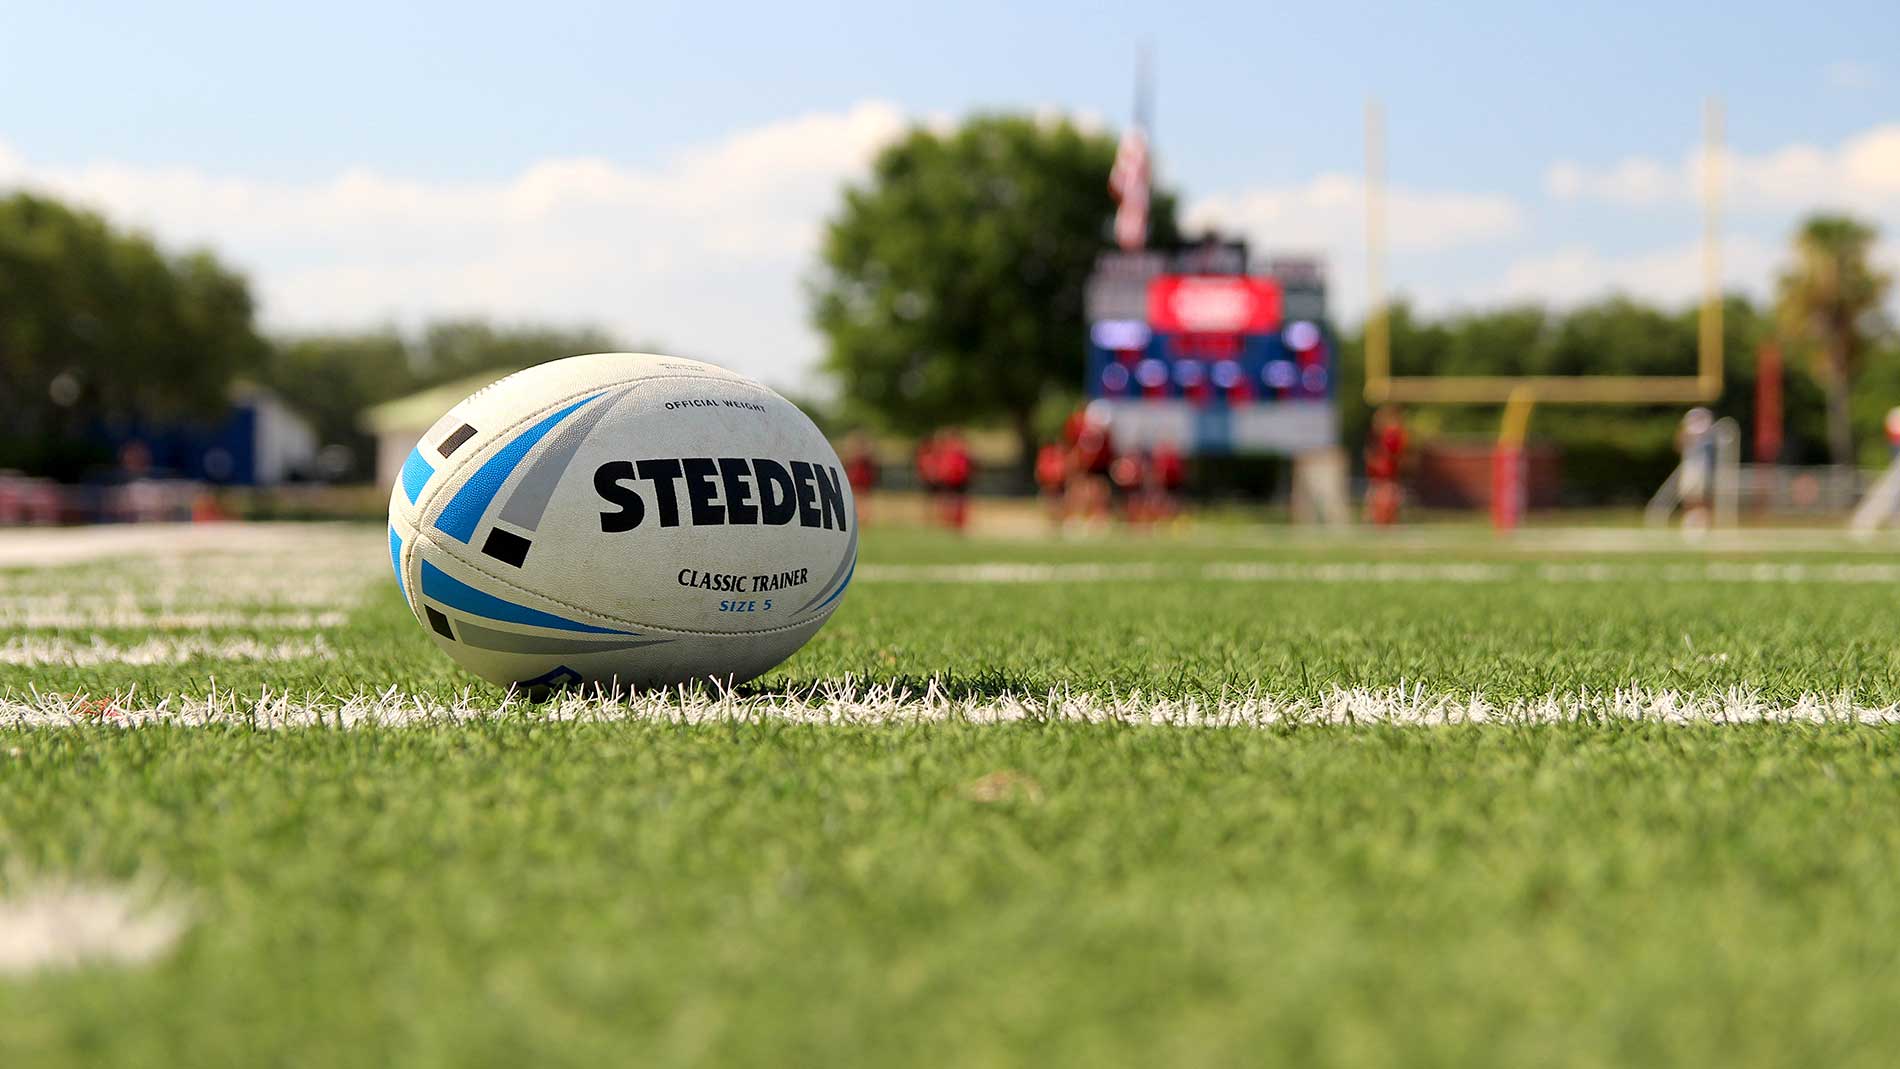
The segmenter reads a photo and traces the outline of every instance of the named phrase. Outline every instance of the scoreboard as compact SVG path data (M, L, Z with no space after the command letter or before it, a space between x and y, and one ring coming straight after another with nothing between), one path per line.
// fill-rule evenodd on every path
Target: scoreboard
M1255 452L1293 454L1336 444L1335 343L1326 317L1323 274L1314 260L1294 258L1270 259L1261 273L1247 273L1245 246L1219 243L1176 252L1105 253L1090 280L1087 295L1089 327L1086 391L1097 411L1105 411L1118 447L1146 449L1165 443L1190 453Z

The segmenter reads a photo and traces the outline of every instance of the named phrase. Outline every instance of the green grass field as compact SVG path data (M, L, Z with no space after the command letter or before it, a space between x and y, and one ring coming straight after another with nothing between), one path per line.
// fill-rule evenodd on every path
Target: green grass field
M1900 549L1790 533L1697 546L1614 531L1330 538L1232 529L1064 542L990 541L899 530L867 531L860 575L834 621L796 658L740 695L511 705L435 653L388 580L379 529L241 528L91 554L70 534L37 566L26 535L1 544L0 739L0 1065L1207 1064L1362 1065L1889 1065L1900 1041L1900 718Z

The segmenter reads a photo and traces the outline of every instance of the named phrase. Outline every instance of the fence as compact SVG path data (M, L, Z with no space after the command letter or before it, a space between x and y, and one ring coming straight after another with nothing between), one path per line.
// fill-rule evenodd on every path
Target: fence
M0 472L0 526L46 526L63 524L188 521L203 516L208 498L208 486L197 481L170 479L142 479L110 484L61 485L50 480Z

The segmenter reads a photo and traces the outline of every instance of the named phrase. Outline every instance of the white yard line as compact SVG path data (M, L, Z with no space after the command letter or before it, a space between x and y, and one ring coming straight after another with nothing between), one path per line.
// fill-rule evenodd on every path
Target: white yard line
M932 723L1002 724L1020 722L1255 728L1294 725L1624 724L1900 724L1900 705L1863 703L1850 694L1805 694L1789 702L1770 702L1749 688L1709 694L1637 687L1496 701L1477 696L1426 692L1420 688L1336 689L1315 699L1248 692L1192 698L1054 691L1043 694L961 697L933 684L918 691L844 682L804 692L739 696L677 691L619 699L567 695L541 705L465 694L451 702L390 691L344 697L219 691L197 696L18 694L0 698L0 728L238 724L266 728L446 725L502 717L555 721L645 721L684 724L783 723L847 726L897 726Z
M1691 546L1668 531L1584 528L1524 531L1510 539L1491 540L1464 529L1421 528L1386 532L1348 531L1326 536L1291 530L1257 538L1189 537L1146 541L1147 559L1057 562L983 561L937 564L862 564L858 581L981 584L1166 582L1197 578L1230 582L1404 583L1419 582L1490 583L1532 578L1555 583L1648 582L1766 584L1900 584L1900 562L1641 561L1630 554L1722 550L1870 552L1834 530L1774 530L1727 532ZM58 597L112 599L147 612L181 612L244 606L334 608L353 602L387 575L387 557L380 539L362 527L324 524L156 524L64 529L0 529L0 567L38 568L0 577L0 612L45 606ZM1324 546L1376 554L1383 548L1407 553L1431 549L1500 554L1486 559L1336 561L1285 559L1284 552L1303 553ZM1239 559L1196 564L1177 561L1180 550L1197 545L1245 548ZM1614 560L1553 563L1511 559L1522 551L1600 552ZM100 565L83 579L52 565ZM1897 545L1885 544L1870 551L1891 554Z
M1147 562L1132 561L1127 563L1104 562L1095 563L1049 564L1010 562L980 562L961 564L915 565L887 565L861 564L854 570L857 581L888 582L998 584L1023 584L1027 583L1148 581L1178 579L1185 574L1181 569Z
M187 928L187 910L130 886L38 881L9 881L21 884L0 896L0 976L101 964L135 965L149 962L169 951Z
M377 539L361 527L340 524L242 523L191 524L115 524L65 528L0 528L0 567L41 567L201 553L269 553L292 554L345 552L354 555L373 555Z
M1812 527L1760 527L1708 532L1697 538L1686 538L1680 528L1649 528L1638 526L1607 526L1529 527L1501 536L1482 525L1447 523L1404 526L1384 529L1356 526L1337 529L1209 524L1151 534L1152 544L1255 549L1269 553L1278 548L1343 548L1372 553L1385 549L1468 552L1475 550L1508 555L1534 555L1555 552L1618 555L1676 554L1710 552L1825 552L1858 555L1889 555L1900 550L1900 532L1885 529L1869 540L1856 540L1839 524L1818 525ZM1126 533L1113 528L1085 534L1027 535L1009 541L1034 542L1057 538L1073 544L1122 541Z
M147 628L182 631L224 627L300 631L339 626L379 579L388 581L388 552L374 531L358 526L311 524L214 524L125 526L51 530L0 530L0 584L0 629Z
M226 661L275 662L312 658L333 659L334 651L320 636L305 640L267 642L249 638L214 640L195 637L152 639L126 644L110 643L96 636L86 641L18 635L0 643L0 664L27 666L95 667L111 665L143 666L176 664L198 659Z
M872 583L962 584L1099 583L1174 582L1197 579L1234 583L1327 583L1360 584L1418 583L1485 584L1531 579L1553 583L1582 584L1631 583L1769 585L1831 584L1836 585L1879 585L1900 583L1900 564L1846 562L1841 563L1712 562L1677 564L1584 563L1540 564L1481 561L1399 562L1310 562L1242 561L1212 562L1197 566L1136 561L1052 564L997 562L928 565L866 564L857 568L857 581Z
M316 612L147 611L136 607L46 608L19 608L9 604L6 598L0 596L0 629L46 630L97 629L148 629L174 631L191 631L211 629L255 629L285 631L305 631L337 628L347 622L348 614L340 611Z
M1484 562L1466 561L1430 563L1389 562L1300 563L1244 562L1211 563L1198 569L1199 578L1235 582L1399 583L1407 582L1490 583L1508 581L1529 574L1515 565Z

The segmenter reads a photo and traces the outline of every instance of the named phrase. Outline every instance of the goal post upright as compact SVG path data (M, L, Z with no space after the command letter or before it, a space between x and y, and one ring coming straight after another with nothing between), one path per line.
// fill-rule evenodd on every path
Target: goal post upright
M1619 405L1705 404L1720 399L1724 377L1720 215L1723 113L1719 101L1712 97L1705 103L1698 187L1701 210L1701 290L1697 328L1697 361L1694 375L1441 376L1393 374L1386 272L1387 238L1385 127L1383 110L1376 99L1368 99L1365 114L1365 210L1367 309L1364 333L1364 396L1368 404L1400 403L1505 406L1493 472L1494 521L1501 530L1514 526L1520 509L1508 502L1500 507L1495 498L1508 489L1518 501L1523 487L1506 485L1514 476L1521 479L1523 446L1532 409L1538 404Z
M1700 191L1703 219L1702 246L1703 296L1698 325L1698 379L1703 383L1707 401L1719 399L1724 375L1721 234L1723 110L1719 98L1711 97L1705 102Z
M1368 98L1365 112L1365 172L1364 183L1367 254L1367 318L1364 335L1365 393L1368 403L1376 405L1388 400L1387 389L1390 379L1390 352L1388 308L1384 287L1385 225L1383 113L1376 99Z

